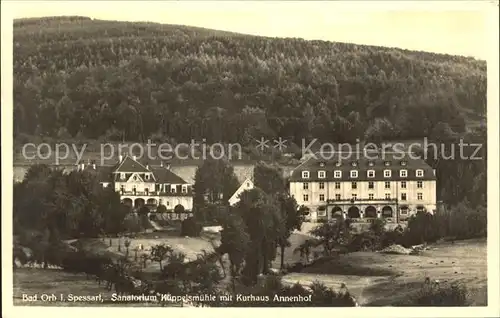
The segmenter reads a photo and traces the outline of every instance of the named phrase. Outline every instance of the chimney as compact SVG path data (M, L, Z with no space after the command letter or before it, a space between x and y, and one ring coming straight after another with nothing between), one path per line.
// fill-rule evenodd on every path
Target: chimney
M163 161L161 161L160 164L161 167L165 166L163 165Z
M96 168L96 164L94 163L93 162L92 166L95 171Z
M135 161L137 161L137 158L134 154L133 159Z
M81 163L81 170L82 172L85 168L85 163Z
M167 170L170 170L170 164L167 164L166 167Z
M120 164L123 160L123 156L121 155L119 155L119 162Z
M149 170L149 164L146 164L146 169Z
M436 169L433 169L433 175L436 176Z

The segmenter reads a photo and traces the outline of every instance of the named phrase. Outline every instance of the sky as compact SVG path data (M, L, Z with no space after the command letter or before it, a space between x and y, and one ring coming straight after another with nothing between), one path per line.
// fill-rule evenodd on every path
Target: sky
M278 37L294 37L383 46L475 57L481 59L487 59L492 44L498 45L498 40L494 44L488 36L488 12L498 11L494 1L389 1L352 1L348 3L337 1L219 1L188 1L144 1L140 2L128 1L2 1L2 15L4 4L8 5L9 12L13 18L70 15L79 15L99 19L130 21L149 21L163 23L189 25L248 34Z

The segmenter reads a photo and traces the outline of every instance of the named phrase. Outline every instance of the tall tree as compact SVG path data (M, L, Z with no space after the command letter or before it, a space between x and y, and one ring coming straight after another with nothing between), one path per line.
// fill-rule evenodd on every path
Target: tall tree
M245 260L245 267L242 273L248 278L249 282L255 282L259 273L268 274L270 263L275 258L279 235L282 222L278 204L274 198L268 195L258 188L254 188L243 192L240 196L240 201L236 204L234 208L237 214L241 216L249 235L252 248L247 254Z
M272 166L267 164L263 162L259 162L254 169L254 180L255 186L261 189L266 193L272 195L286 192L286 184L284 178L283 172L281 167L276 166Z
M231 280L234 297L236 297L236 281L240 274L246 256L250 248L250 238L247 232L246 226L243 221L240 215L236 214L229 214L224 219L223 224L223 228L221 232L221 243L218 249L218 252L223 255L227 253L229 257L230 265L230 270Z
M239 186L239 183L234 173L233 167L226 161L209 158L202 163L204 164L196 170L195 177L195 182L193 187L194 195L194 203L197 209L203 207L207 203L218 203L227 204L229 199Z

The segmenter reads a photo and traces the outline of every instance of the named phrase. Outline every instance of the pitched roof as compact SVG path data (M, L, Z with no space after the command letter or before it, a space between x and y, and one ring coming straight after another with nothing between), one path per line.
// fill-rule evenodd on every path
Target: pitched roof
M160 183L177 184L188 184L186 181L165 167L147 167L136 160L127 156L122 162L112 166L94 166L90 164L85 165L85 170L96 174L99 182L105 182L122 181L118 173L125 173L127 179L134 173L152 173L154 177L154 182Z
M251 178L246 178L241 184L240 186L228 200L231 205L232 205L239 201L239 197L243 191L251 189L254 187L254 184ZM248 187L247 185L248 182Z
M156 167L151 169L156 179L156 182L160 183L177 184L187 184L187 182L183 179L168 169L164 167Z
M418 180L436 180L433 169L422 159L403 154L389 153L379 154L381 153L352 153L348 156L337 152L327 156L326 154L320 158L311 157L293 170L290 181L357 181L368 181L409 180L415 179L416 170L423 170L423 177L419 177ZM376 175L372 178L367 178L367 170L374 170ZM386 179L383 175L383 170L391 170L391 177ZM350 177L350 170L358 170L358 177L354 178ZM306 179L302 178L302 171L310 171L310 177ZM407 170L407 177L400 177L399 170ZM341 178L334 178L334 171L342 171ZM318 171L325 171L325 178L318 178ZM353 163L357 164L354 167Z
M115 172L126 173L143 173L152 172L149 170L143 165L139 162L133 159L128 156L126 156L118 167L115 171Z

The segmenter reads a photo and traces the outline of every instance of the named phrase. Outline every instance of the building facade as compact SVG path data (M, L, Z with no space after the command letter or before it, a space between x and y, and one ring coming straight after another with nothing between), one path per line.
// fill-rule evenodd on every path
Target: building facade
M114 167L98 167L95 165L88 165L82 164L81 169L87 169L95 171L98 175L99 180L103 187L111 187L120 194L122 202L137 209L145 205L153 211L161 204L165 206L167 210L173 211L177 205L181 205L187 211L191 211L193 207L192 185L188 183L171 171L168 166L151 167L150 165L140 163L136 158L127 156L123 158L122 156Z
M414 159L404 154L373 153L355 154L350 155L350 159L340 159L338 155L327 160L315 158L308 159L291 172L290 181L290 192L295 198L298 204L308 207L311 221L332 220L339 218L350 218L356 221L361 222L376 218L384 218L389 222L399 222L407 220L410 216L420 211L427 211L434 214L436 207L436 180L435 171L421 159ZM344 154L342 158L349 157Z
M248 178L244 180L244 181L231 197L228 201L231 206L233 206L240 201L240 196L244 191L253 189L254 188L254 184L252 180L249 178Z

